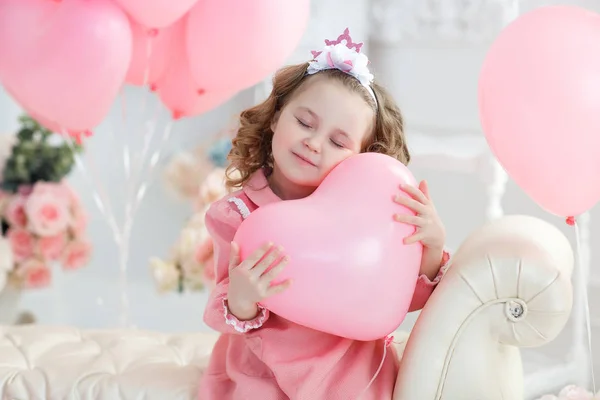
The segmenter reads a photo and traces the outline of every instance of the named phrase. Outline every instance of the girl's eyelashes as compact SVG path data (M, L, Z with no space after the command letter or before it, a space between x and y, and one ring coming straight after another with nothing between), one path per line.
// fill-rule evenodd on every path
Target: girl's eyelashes
M300 119L298 118L296 118L297 122L302 126L306 128L310 128L310 125L307 124Z
M331 143L335 146L339 148L343 148L344 146L340 143L334 140L335 139L330 139Z

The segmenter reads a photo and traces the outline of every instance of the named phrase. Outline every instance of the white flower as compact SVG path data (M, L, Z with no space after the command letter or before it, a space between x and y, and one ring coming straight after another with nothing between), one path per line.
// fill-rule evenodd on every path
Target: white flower
M150 264L155 282L160 292L174 291L179 287L180 272L174 263L161 260L157 258L151 258Z
M178 261L183 261L193 256L196 247L199 240L199 233L197 229L189 228L184 228L180 233L179 238L174 247L174 256Z
M164 178L168 189L177 196L183 199L187 199L194 198L199 188L200 183L209 168L209 166L198 157L191 153L187 152L183 152L178 154L169 162L164 171Z
M225 182L225 169L221 168L215 168L209 173L201 184L199 190L200 204L207 205L225 196L227 193Z

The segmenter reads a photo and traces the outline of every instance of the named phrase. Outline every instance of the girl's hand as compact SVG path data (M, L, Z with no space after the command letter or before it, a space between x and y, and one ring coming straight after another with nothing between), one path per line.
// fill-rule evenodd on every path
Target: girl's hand
M414 211L418 215L395 214L394 218L396 221L413 225L417 228L415 233L404 240L404 244L410 244L419 241L426 247L438 250L443 250L446 238L445 229L430 197L426 181L421 181L418 188L408 185L400 185L400 188L407 193L410 197L403 196L399 194L395 197L394 201Z
M420 268L420 274L424 274L432 281L438 273L441 266L444 254L444 248L446 237L444 226L439 217L429 194L427 182L421 181L418 188L407 185L401 185L400 188L406 192L410 197L401 195L397 195L394 201L399 204L403 205L414 211L417 215L416 216L401 214L395 214L394 219L399 222L411 224L416 227L416 232L412 235L404 239L405 245L419 241L424 245L423 255Z
M229 310L238 320L249 320L255 318L258 312L258 303L267 298L282 292L289 287L291 282L287 280L276 285L271 285L271 283L283 269L290 259L286 256L282 256L282 248L278 247L274 248L272 243L265 244L250 255L247 259L240 263L239 246L233 242L231 246L231 252L229 268L229 285L227 299ZM272 265L273 267L267 273L267 269Z

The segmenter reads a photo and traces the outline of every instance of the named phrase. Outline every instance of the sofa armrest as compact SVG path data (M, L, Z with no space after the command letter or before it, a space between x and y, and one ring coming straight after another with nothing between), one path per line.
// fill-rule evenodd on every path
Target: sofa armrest
M523 375L519 347L540 346L554 339L564 327L569 317L572 305L571 275L574 261L572 250L568 240L556 227L539 219L526 216L507 216L489 223L471 234L456 252L449 270L421 313L410 336L402 359L393 400L434 400L443 399L478 400L523 399Z

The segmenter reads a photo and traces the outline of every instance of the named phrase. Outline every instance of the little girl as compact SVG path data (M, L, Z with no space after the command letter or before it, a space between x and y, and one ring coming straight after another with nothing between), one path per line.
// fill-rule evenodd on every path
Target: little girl
M268 203L306 197L314 191L333 168L345 159L360 152L378 152L393 156L407 165L410 157L405 142L402 117L398 107L384 89L375 83L369 71L367 57L360 52L361 44L353 43L347 30L335 41L326 41L327 46L320 52L313 52L313 62L284 67L274 76L272 94L262 103L241 113L240 127L229 156L230 162L227 185L241 189L214 203L207 212L206 225L214 241L216 286L211 295L205 311L205 323L222 334L216 344L200 386L200 400L357 400L391 400L399 364L395 351L386 349L387 340L364 342L339 337L301 326L272 313L258 305L261 301L287 289L292 281L270 285L289 260L274 238L243 261L239 258L238 245L232 242L237 229L251 212ZM416 233L405 239L405 243L422 242L424 248L420 273L410 311L421 310L443 273L448 256L444 251L445 234L443 226L429 197L427 185L422 181L418 188L400 186L411 198L399 195L393 200L416 211L417 216L395 215L397 222L416 225ZM274 263L274 268L265 272Z

